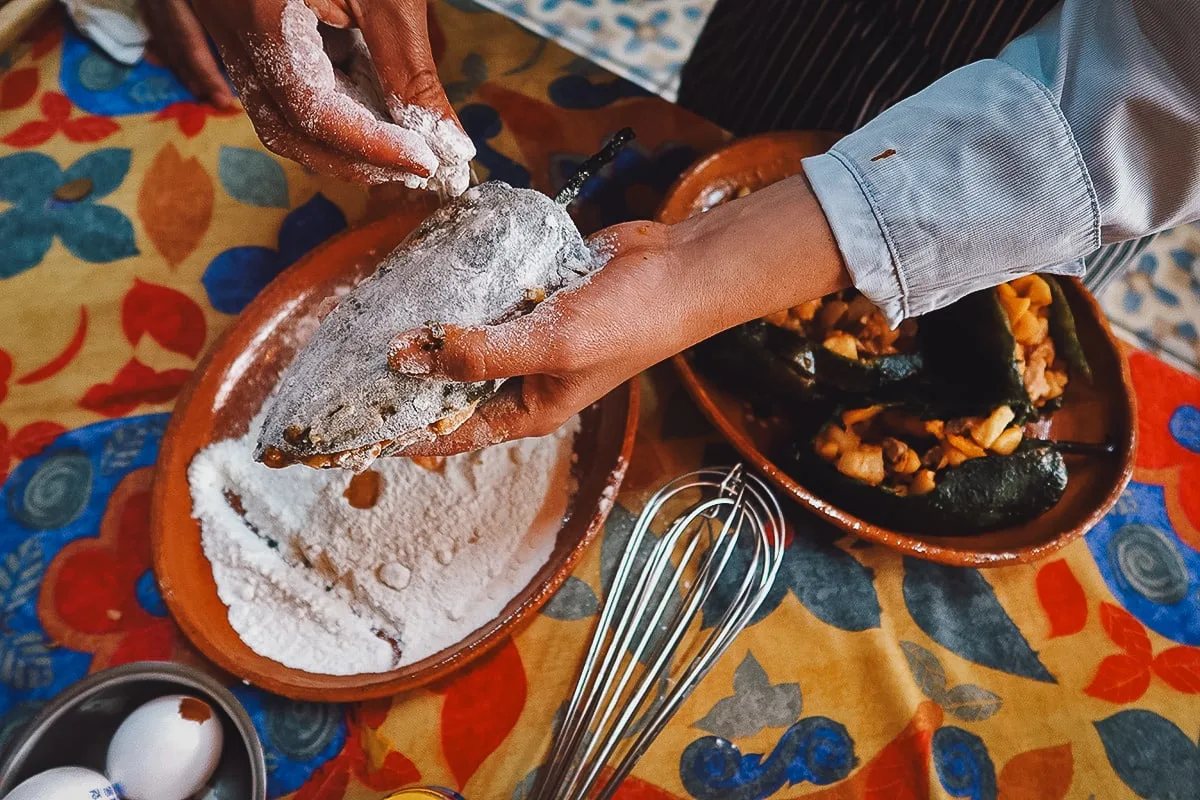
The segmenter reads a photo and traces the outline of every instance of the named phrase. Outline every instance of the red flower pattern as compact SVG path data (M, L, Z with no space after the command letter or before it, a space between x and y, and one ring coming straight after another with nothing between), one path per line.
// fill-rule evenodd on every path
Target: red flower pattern
M88 328L88 316L86 307L80 307L80 318L72 338L59 354L43 365L21 376L16 382L21 385L33 384L46 380L60 372L70 364L82 349Z
M42 421L31 423L21 428L13 435L9 436L7 427L0 421L0 484L3 484L9 473L9 469L14 459L18 461L32 457L40 453L58 436L65 431L64 427L55 423Z
M71 141L85 143L101 141L120 129L119 125L110 118L96 115L87 115L71 118L72 104L66 96L57 92L48 92L40 99L40 106L44 119L26 122L0 140L13 147L28 148L42 144L60 131Z
M91 387L78 402L81 407L111 418L124 416L142 404L161 404L174 399L191 373L184 369L171 369L159 373L132 357L110 383L100 383Z
M0 82L0 110L10 110L18 108L26 104L35 95L39 79L37 68L26 68L9 72Z
M38 600L38 616L48 634L61 644L79 651L94 653L90 672L137 660L195 660L170 618L153 615L141 606L136 595L137 582L151 567L149 511L152 468L133 470L115 488L101 522L99 536L76 539L65 546L49 565L42 583L46 588Z
M6 398L8 391L7 381L11 376L13 367L13 363L10 355L4 350L0 348L0 403Z
M1127 703L1139 700L1150 686L1152 674L1157 675L1167 685L1184 694L1200 694L1200 648L1185 646L1170 647L1155 656L1150 638L1143 625L1128 612L1110 603L1101 603L1100 617L1103 628L1113 642L1125 652L1108 655L1102 660L1092 681L1084 690L1086 694L1115 703Z
M0 421L0 486L7 478L12 462L30 458L40 453L58 436L65 431L64 427L56 423L44 421L38 421L23 426L10 436L8 427ZM8 396L8 379L12 376L13 366L12 359L6 351L0 348L0 403Z
M1183 446L1170 431L1172 418L1182 405L1200 406L1200 383L1194 378L1187 376L1147 353L1138 351L1130 353L1129 359L1134 385L1138 387L1138 440L1135 479L1141 482L1163 485L1165 502L1175 533L1181 541L1200 552L1200 492L1183 489L1200 485L1200 454Z
M194 137L204 129L208 117L227 117L239 114L240 110L236 108L224 109L218 109L211 105L187 101L182 101L170 105L158 112L153 118L155 122L175 120L181 133L190 138Z
M421 774L413 762L395 749L392 743L376 729L384 723L391 706L390 700L368 702L352 707L347 716L348 731L345 746L338 755L326 763L310 777L294 796L293 800L322 800L343 796L353 777L374 791L388 791L410 785L420 780Z
M924 701L918 705L911 722L869 762L848 778L826 789L807 796L815 800L920 800L929 796L929 780L932 736L943 722L943 710L935 703Z
M63 40L64 24L61 12L53 11L42 15L28 30L22 37L22 41L31 45L30 54L34 60L39 60L53 50Z

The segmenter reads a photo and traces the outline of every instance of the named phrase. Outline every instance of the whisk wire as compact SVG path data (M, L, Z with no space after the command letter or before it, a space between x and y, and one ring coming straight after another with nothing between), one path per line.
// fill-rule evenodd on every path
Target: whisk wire
M727 645L721 633L730 616L728 610L709 636L705 638L682 675L675 680L675 685L681 688L647 710L644 725L628 751L614 769L605 789L598 796L598 800L610 797L676 711ZM689 627L697 612L704 607L715 587L712 583L696 584L689 591L690 604L680 616L688 623L675 629L680 634L673 639L669 654L673 660L678 640ZM727 522L707 557L710 561L721 547L720 562L716 568L719 572L725 568L737 544L737 530L732 536L728 536L729 526ZM744 597L751 585L749 572L737 592L735 603Z
M603 606L596 633L592 640L559 733L544 771L544 778L540 783L544 786L555 786L561 783L565 771L573 766L579 757L564 757L568 752L574 754L584 733L582 729L588 719L594 716L603 696L592 691L596 665L618 609L622 604L618 602L608 602ZM625 555L620 561L608 594L614 598L622 597L629 574L637 565L636 554L641 553L641 545L653 517L644 513L636 521L626 546ZM672 485L668 484L658 491L647 504L647 508L658 505L671 494ZM599 669L601 673L607 672L620 650L613 647L604 652L604 662ZM629 617L625 615L611 635L614 640L622 640Z
M738 464L732 468L699 470L672 480L652 496L637 519L616 570L579 675L546 764L539 772L529 800L608 800L674 714L758 610L778 573L783 551L783 512L769 487ZM653 526L671 503L699 489L701 499L671 518L664 534L646 549ZM682 646L702 612L707 615L711 601L717 601L716 622L701 625L692 647ZM630 742L608 775L602 774L619 747ZM742 570L731 582L727 572Z
M625 669L617 685L606 692L610 701L596 727L603 730L647 649L654 642L649 658L651 662L628 700L616 724L617 730L625 730L650 693L669 670L679 645L694 617L713 587L697 582L689 589L679 610L666 628L670 633L664 638L653 640L661 616L673 598L670 592L663 591L658 607L649 623L643 626L640 639L628 642L631 646L622 647L615 639L610 645L614 652L628 652ZM647 599L657 590L661 576L680 537L684 535L691 523L711 509L727 501L714 499L694 510L675 524L670 535L663 537L655 548L656 568L648 577L644 575L635 591L642 598L636 609L626 608L626 617L639 620ZM591 761L583 781L588 784L595 779L620 742L616 737L609 737ZM679 584L702 540L694 537L688 544L673 577L673 584ZM727 545L721 555L721 568L727 563L733 550ZM734 519L731 515L724 525L721 536L725 537ZM701 559L707 562L712 560L717 551L711 548ZM737 544L734 538L728 538L729 545ZM653 700L646 713L650 713L654 707ZM590 747L587 756L593 755Z

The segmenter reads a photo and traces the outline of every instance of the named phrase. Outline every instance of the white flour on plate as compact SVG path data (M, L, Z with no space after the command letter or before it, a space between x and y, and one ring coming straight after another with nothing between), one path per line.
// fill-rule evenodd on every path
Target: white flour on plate
M495 618L550 558L572 489L570 466L578 417L550 436L517 441L446 459L436 471L399 457L377 461L365 480L378 480L378 494L370 508L354 508L346 494L353 476L341 470L316 470L301 466L272 470L252 460L262 420L260 413L243 437L216 442L195 455L188 472L194 515L201 523L203 547L233 628L253 650L284 665L310 672L337 675L382 672L416 662L458 642ZM360 483L350 493L358 505L368 504Z

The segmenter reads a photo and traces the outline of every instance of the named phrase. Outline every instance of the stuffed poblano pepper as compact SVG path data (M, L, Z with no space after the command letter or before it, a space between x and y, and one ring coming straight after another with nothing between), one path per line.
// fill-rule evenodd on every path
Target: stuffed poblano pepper
M917 320L906 320L893 330L873 303L855 290L847 289L768 316L763 320L776 329L774 350L811 374L818 384L841 392L873 395L918 374L922 367L922 358L917 346Z
M450 434L500 388L500 379L469 383L412 375L393 367L388 341L399 333L425 325L431 349L438 347L444 325L490 325L525 315L552 294L577 283L603 266L609 255L585 241L567 209L588 176L613 158L634 133L626 128L614 136L600 153L585 162L556 198L494 180L472 188L434 212L379 263L377 270L341 298L281 377L275 393L267 399L255 458L274 468L299 463L315 468L342 468L362 472L378 457L394 455L410 445Z
M896 386L920 373L923 359L917 347L917 321L909 319L893 330L875 306L855 290L844 290L753 321L707 341L697 351L715 376L736 376L737 381L771 392L782 392L792 399L865 395L872 398L891 397Z
M1055 443L1027 440L1011 406L998 406L985 416L944 418L920 413L910 408L878 405L846 410L821 426L811 439L794 441L792 459L802 479L850 512L892 528L948 536L970 534L1026 522L1051 508L1061 499L1067 484L1067 468Z
M777 332L763 320L755 320L728 330L698 345L694 351L699 367L713 380L740 394L783 406L796 402L804 403L817 397L816 383L810 371L802 367L798 352L793 358L787 349L780 350L781 343L776 340Z
M1052 276L1030 275L969 295L950 306L920 318L921 345L935 379L945 384L944 397L960 402L1006 404L1014 410L1019 423L1057 409L1071 377L1090 380L1090 371L1077 336L1074 318L1060 286Z

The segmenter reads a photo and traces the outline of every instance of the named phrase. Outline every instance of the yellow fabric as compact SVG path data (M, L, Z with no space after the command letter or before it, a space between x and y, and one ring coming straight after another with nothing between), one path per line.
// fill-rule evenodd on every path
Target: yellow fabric
M1107 753L1096 725L1132 708L1150 710L1194 745L1200 729L1200 673L1174 672L1156 658L1170 649L1194 650L1196 622L1152 631L1140 615L1113 616L1125 602L1113 592L1108 557L1079 540L1046 563L965 575L974 588L954 585L958 572L909 577L915 590L941 580L963 605L935 610L905 595L906 566L897 553L840 540L788 561L792 584L768 619L744 632L644 758L620 798L694 797L681 779L683 752L713 730L734 730L741 753L792 759L781 741L794 723L821 716L845 727L857 765L829 787L762 776L705 797L952 797L938 772L936 733L955 728L983 742L990 762L972 796L1013 799L1135 797L1113 765L1141 747L1148 770L1200 775L1200 754L1165 749L1151 726L1109 740L1126 755ZM232 197L219 178L221 146L264 152L244 115L207 117L192 137L175 121L148 113L114 117L120 128L98 141L74 141L61 130L35 146L0 145L0 158L27 151L47 154L63 168L99 148L129 148L133 160L118 189L98 201L131 219L138 255L94 264L73 256L58 236L38 265L0 281L0 346L14 362L0 414L9 435L41 421L76 430L107 418L79 404L92 386L109 381L134 357L156 373L195 367L198 359L164 346L149 334L130 342L123 329L123 301L139 281L186 294L204 315L206 349L234 317L214 309L200 278L218 256L233 247L275 247L285 216L321 192L353 223L368 213L368 193L274 158L286 177L287 207L253 207ZM370 785L395 752L414 763L422 783L458 788L469 800L506 799L547 753L554 714L567 696L596 616L566 620L540 614L504 653L439 686L369 706L387 719L351 726L361 758L327 759L326 772L346 775L318 788L316 773L294 796L374 800L399 787ZM548 87L571 75L595 87L611 80L576 69L574 57L497 16L443 2L436 11L443 77L459 104L496 111L504 125L486 146L528 170L532 185L546 190L562 180L555 159L588 155L609 133L628 123L637 128L646 165L673 148L705 153L725 139L720 130L659 100L630 93L569 110L553 99ZM621 506L635 513L652 487L721 454L720 445L665 366L642 378L641 428ZM47 45L54 22L11 52L4 78L34 69L38 88L27 102L0 112L0 138L45 117L42 99L59 90L61 47ZM1161 387L1180 408L1200 402L1197 383L1163 377L1165 367L1143 358L1136 373L1147 387ZM1171 500L1162 512L1171 546L1192 560L1199 537L1183 506ZM1192 451L1183 445L1137 476L1148 485L1180 486ZM637 214L650 214L670 179L646 166L650 178L625 188L622 201ZM211 221L201 236L157 216L152 202L200 210L211 191ZM976 620L1012 626L996 641L949 647L945 625L957 614L968 640ZM19 382L62 353L79 329L80 308L86 309L87 327L81 350L60 372L38 382ZM492 687L467 721L447 719L447 707L473 679ZM600 544L595 545L574 573L599 598ZM829 531L794 508L796 540L826 542ZM1008 647L1027 647L1023 664L1041 663L1052 681L1013 672ZM912 664L943 668L946 679L932 700ZM1133 521L1142 495L1129 495L1118 511ZM136 404L130 415L170 410L169 402ZM1169 776L1157 778L1161 797L1177 797ZM1200 584L1190 571L1186 602L1196 603ZM781 720L779 710L801 697L792 720ZM1147 676L1147 686L1134 697L1127 684ZM983 651L992 653L1002 669L979 663ZM600 222L603 210L585 207L583 218ZM1165 423L1147 435L1169 441ZM770 686L755 680L751 654ZM463 753L483 750L477 767ZM1171 658L1200 665L1187 651ZM1132 662L1103 667L1122 654ZM879 606L876 625L865 605ZM950 695L965 684L980 690ZM1183 752L1174 768L1162 761ZM76 106L69 120L88 116Z

